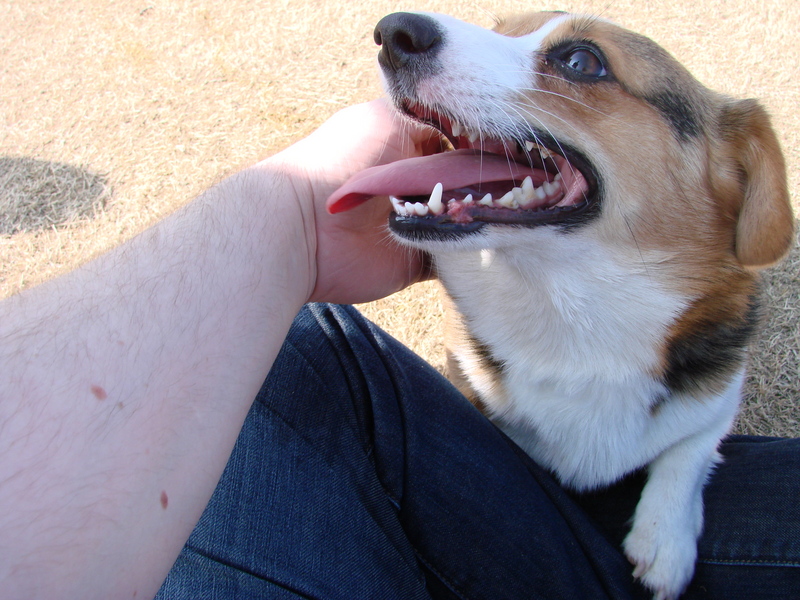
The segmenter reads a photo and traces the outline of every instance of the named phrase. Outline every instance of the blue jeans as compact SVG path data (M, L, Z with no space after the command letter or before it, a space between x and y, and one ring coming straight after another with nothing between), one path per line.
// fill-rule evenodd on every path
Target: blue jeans
M399 599L556 599L647 598L647 593L634 582L620 545L644 480L640 473L603 492L576 497L566 492L474 408L430 366L348 306L310 305L299 314L272 371L257 397L215 493L159 593L159 599ZM800 441L734 438L723 445L725 460L706 489L706 530L700 542L697 572L685 598L800 598Z

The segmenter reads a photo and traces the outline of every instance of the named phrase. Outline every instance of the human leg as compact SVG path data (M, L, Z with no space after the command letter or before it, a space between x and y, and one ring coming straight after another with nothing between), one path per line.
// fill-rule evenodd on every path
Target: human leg
M719 447L724 460L714 470L704 490L704 530L698 542L698 557L694 576L682 598L687 600L714 598L752 600L783 599L800 597L800 439L784 439L738 436L731 436ZM636 473L609 489L576 497L579 503L608 534L614 543L621 546L645 480L643 473Z
M366 394L366 378L355 369L347 370L353 358L339 356L333 346L337 333L324 334L310 308L303 309L249 414L224 473L208 505L157 597L165 600L287 598L333 598L347 600L359 598L428 598L422 573L396 519L396 510L379 485L370 461L369 405L355 399Z
M630 569L621 553L612 545L555 482L474 409L454 388L413 354L349 308L314 304L299 315L278 360L252 409L224 475L206 511L160 593L160 598L406 598L630 598Z
M785 599L800 596L800 439L778 439L735 436L725 442L721 449L724 460L713 476L705 494L706 514L705 532L699 543L699 557L695 579L687 594L689 598Z

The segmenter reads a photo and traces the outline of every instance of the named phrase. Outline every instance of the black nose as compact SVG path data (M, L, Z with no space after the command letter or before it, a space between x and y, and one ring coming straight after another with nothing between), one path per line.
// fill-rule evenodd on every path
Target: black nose
M385 69L394 71L430 60L436 53L441 45L442 39L442 33L435 21L429 17L410 13L393 13L380 20L375 29L374 34L375 43L382 47L378 57L380 65Z

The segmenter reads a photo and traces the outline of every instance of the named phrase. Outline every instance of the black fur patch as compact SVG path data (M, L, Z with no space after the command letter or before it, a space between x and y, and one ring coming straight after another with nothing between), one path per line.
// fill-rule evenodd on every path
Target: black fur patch
M691 335L672 341L668 350L668 367L664 377L664 381L672 393L692 393L708 384L718 383L732 376L740 367L747 346L756 330L762 315L761 306L757 297L753 296L750 300L747 312L741 320L730 322L708 322Z
M469 334L469 338L472 349L474 350L477 357L486 369L491 372L495 378L499 378L503 373L505 366L504 362L496 358L492 353L490 347L479 340L471 334Z
M665 91L645 98L646 101L656 108L669 123L680 141L687 141L698 136L703 132L696 112L687 98L675 92Z

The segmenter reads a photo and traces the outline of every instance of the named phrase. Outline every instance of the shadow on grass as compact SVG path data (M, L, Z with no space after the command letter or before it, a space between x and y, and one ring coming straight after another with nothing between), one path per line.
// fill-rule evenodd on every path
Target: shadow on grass
M764 272L763 282L764 323L751 348L750 361L742 411L737 428L739 432L758 435L800 436L800 338L800 236L800 221L796 221L797 234L796 243L784 261Z
M106 175L93 173L83 168L64 163L52 162L26 157L0 156L0 235L9 235L23 231L35 231L71 222L82 218L93 217L102 211L112 192Z

